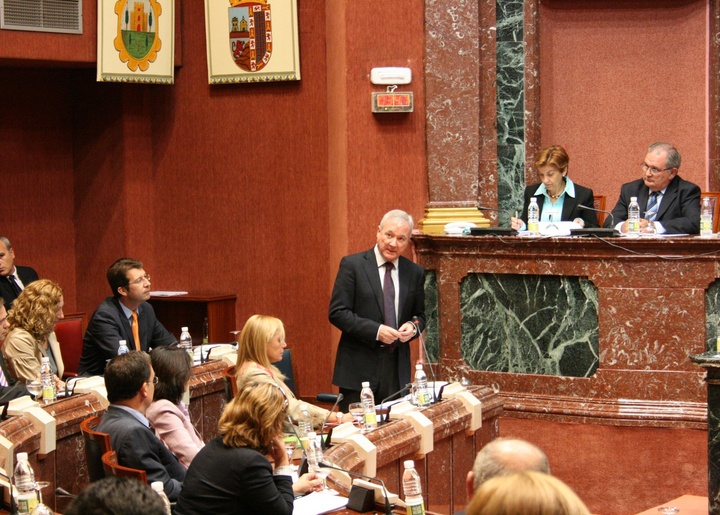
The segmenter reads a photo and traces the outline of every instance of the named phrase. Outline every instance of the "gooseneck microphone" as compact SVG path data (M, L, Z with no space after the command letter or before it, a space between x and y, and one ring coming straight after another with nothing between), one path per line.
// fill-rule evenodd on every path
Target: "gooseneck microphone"
M384 408L384 403L395 398L396 397L412 388L413 384L409 382L406 386L390 395L381 401L380 407L382 412ZM382 423L387 423L389 420L389 414L391 407L389 406Z
M603 213L609 215L611 223L611 227L607 228L602 227L600 228L590 228L572 229L570 230L571 236L587 236L610 237L619 236L619 232L615 229L614 215L609 211L599 209L581 204L578 204L578 208Z
M327 403L332 402L332 398L334 397L335 401L331 410L329 411L322 424L320 434L324 434L324 430L327 423L330 417L339 403L345 398L341 392L337 394L317 394L316 399L320 402ZM330 433L326 439L321 438L321 447L323 451L326 450L327 445L329 445Z
M368 481L373 482L378 482L382 486L384 495L385 505L385 515L392 515L390 503L388 497L388 491L384 482L380 478L368 476L363 474L338 467L328 464L324 462L320 462L318 465L324 468L328 468L346 473L349 475L355 476Z
M430 362L424 336L422 331L420 331L420 321L419 317L415 316L412 319L412 323L414 324L419 332L419 337L420 341L424 354L425 362L428 363ZM434 368L435 367L429 366L433 381L433 397L432 404L437 403L436 386L436 382L437 384Z
M603 210L581 204L577 206L581 209L583 209L598 212L606 214L610 216L611 223L611 227L609 227L614 229L615 224L614 220L614 216L611 211Z

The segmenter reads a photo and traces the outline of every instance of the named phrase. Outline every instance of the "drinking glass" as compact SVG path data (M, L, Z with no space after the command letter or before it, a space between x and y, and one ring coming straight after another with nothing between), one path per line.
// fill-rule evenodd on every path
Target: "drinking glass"
M53 511L43 503L42 495L41 490L50 486L50 483L46 481L36 481L35 484L35 489L37 493L38 497L38 504L31 513L31 515L53 515Z
M349 411L355 420L355 424L361 427L363 425L364 411L363 404L360 402L357 402L349 404Z
M38 379L26 379L26 385L28 392L32 395L33 399L37 399L38 395L42 392L42 382Z
M679 508L678 508L674 506L666 506L658 508L658 512L664 515L674 515L680 512Z
M323 488L321 493L332 494L336 494L336 491L328 487L326 480L329 475L331 469L324 467L318 465L318 464L310 465L310 471L316 474L322 481Z
M472 380L468 378L470 370L470 369L469 365L460 365L459 369L461 376L460 382L462 386L468 387L467 386L472 386Z
M293 439L292 441L285 441L284 444L286 452L290 463L291 465L293 461L293 457L295 450L298 446L298 442Z

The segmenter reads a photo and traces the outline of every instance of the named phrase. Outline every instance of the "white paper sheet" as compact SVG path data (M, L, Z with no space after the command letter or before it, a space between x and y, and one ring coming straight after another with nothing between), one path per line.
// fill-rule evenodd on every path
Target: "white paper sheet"
M313 492L300 498L295 499L294 504L293 515L317 515L330 512L342 508L346 506L348 502L348 498L338 495L332 495L320 492Z

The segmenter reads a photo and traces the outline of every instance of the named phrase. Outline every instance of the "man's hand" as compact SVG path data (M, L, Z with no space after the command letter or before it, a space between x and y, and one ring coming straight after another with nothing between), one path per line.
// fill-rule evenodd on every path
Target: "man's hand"
M401 333L397 330L389 326L381 324L378 337L379 341L383 343L388 345L392 344L396 341L401 338Z
M402 342L406 342L412 338L415 334L416 326L411 322L407 322L401 326L399 330L399 340Z

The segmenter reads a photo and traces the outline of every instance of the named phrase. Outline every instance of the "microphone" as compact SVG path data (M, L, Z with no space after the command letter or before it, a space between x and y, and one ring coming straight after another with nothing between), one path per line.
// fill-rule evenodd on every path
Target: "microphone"
M323 394L321 393L316 396L317 401L327 403L332 402L332 398L335 397L335 401L333 407L328 413L322 424L320 434L324 434L324 430L328 420L332 414L339 403L344 397L342 393L334 394ZM330 442L329 441L332 433L328 433L326 440L321 437L321 447L324 452L327 446Z
M388 496L388 492L385 483L380 478L372 477L356 472L348 470L328 464L324 462L320 462L318 465L323 468L328 468L346 473L349 475L355 476L371 482L378 482L382 486L385 500L385 515L391 515L391 508ZM367 509L360 510L356 508L350 507L350 504L347 505L349 509L360 511L370 511ZM351 490L350 497L353 497ZM357 487L353 486L350 490ZM357 488L362 488L358 486Z
M286 417L289 424L292 432L298 441L302 450L303 457L300 464L298 468L298 477L299 477L308 472L307 452L299 436L291 418L288 414Z
M64 497L72 499L76 498L77 496L60 487L57 487L55 491L56 496L60 497Z
M420 318L413 315L412 322L416 327L419 332L419 338L421 343L425 358L425 362L428 363L430 362L428 353L424 337L420 328ZM433 380L433 397L432 404L437 403L436 388L436 378L434 369L431 365L430 370Z
M412 388L413 384L409 382L406 386L382 400L380 405L381 407L381 413L383 409L385 402L391 400L397 396L411 388ZM387 423L389 420L389 414L391 406L390 406L387 411L383 420L383 423Z
M578 208L602 213L609 215L611 223L609 228L592 228L572 229L570 230L571 236L587 236L610 237L616 237L620 235L618 231L614 228L615 224L612 212L580 204L578 204Z

